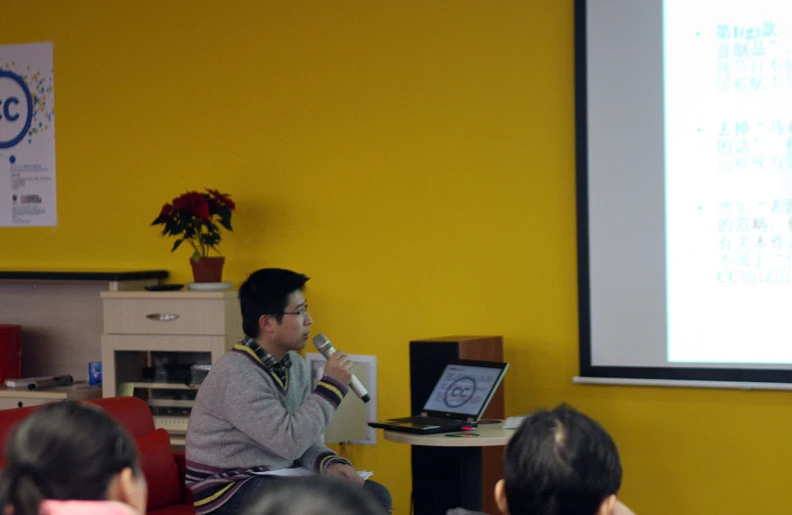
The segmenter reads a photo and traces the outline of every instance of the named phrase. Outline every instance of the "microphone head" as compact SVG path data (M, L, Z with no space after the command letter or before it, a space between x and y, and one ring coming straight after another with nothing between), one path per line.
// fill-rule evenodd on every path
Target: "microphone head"
M324 348L331 345L330 340L326 336L321 333L319 333L313 337L312 341L316 348L321 352L322 352Z

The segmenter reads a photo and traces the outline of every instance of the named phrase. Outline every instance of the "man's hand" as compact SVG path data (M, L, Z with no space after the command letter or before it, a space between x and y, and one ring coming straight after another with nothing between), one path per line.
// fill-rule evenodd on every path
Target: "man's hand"
M349 385L351 381L351 376L352 362L343 352L337 351L329 357L326 364L325 363L324 373L336 379L345 385Z
M325 468L324 475L348 481L358 486L363 486L364 481L357 473L353 466L342 463L334 463Z

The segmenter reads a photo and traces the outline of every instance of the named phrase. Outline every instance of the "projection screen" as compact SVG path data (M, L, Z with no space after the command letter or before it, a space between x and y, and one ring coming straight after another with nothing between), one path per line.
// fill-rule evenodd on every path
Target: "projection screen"
M580 353L580 382L792 389L792 136L792 2L763 0L749 2L725 0L576 0L575 37Z

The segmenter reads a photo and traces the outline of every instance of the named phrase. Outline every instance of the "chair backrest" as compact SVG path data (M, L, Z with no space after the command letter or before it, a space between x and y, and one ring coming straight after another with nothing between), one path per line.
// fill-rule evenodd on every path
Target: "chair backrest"
M183 493L183 481L170 442L168 434L164 429L155 429L152 413L144 401L135 397L112 397L81 401L94 404L102 408L128 430L134 438L138 451L141 467L149 485L148 490L148 509L152 510L180 503ZM0 467L5 466L5 454L7 440L14 426L41 406L26 407L0 410ZM185 513L193 513L188 506Z
M149 406L142 400L136 397L114 397L93 399L86 401L100 406L125 427L134 437L149 433L155 429L153 417Z
M9 435L14 426L20 421L26 417L34 410L38 407L34 406L35 407L16 408L0 410L0 467L5 465L6 446Z
M118 421L135 437L149 433L155 429L152 415L147 403L135 397L112 397L110 398L102 398L83 401L98 405L104 409L114 418ZM16 424L41 406L24 407L0 410L0 467L5 464L6 443L11 431Z

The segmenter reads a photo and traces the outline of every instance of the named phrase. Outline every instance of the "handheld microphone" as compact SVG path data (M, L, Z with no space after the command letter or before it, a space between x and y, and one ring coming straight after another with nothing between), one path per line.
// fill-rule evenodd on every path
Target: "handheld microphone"
M317 349L325 358L329 359L336 351L329 339L320 333L312 338L313 343ZM370 397L365 387L364 387L353 373L351 377L350 387L359 398L365 403L370 402Z

